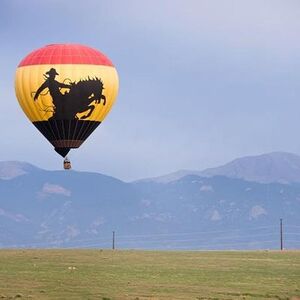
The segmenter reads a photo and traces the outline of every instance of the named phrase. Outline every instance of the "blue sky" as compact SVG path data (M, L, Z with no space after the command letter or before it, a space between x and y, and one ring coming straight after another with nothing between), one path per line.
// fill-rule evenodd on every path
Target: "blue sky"
M237 157L275 151L286 151L300 154L299 128L300 92L300 5L300 1L250 0L146 1L79 1L1 0L0 5L0 51L1 139L0 160L24 160L46 169L61 169L62 160L55 152L52 147L25 117L16 100L14 92L14 73L19 61L32 50L48 44L70 42L85 44L100 50L109 56L117 68L120 79L120 90L116 104L104 122L92 135L79 150L71 151L70 157L75 169L99 172L127 180L160 175L180 169L201 169L219 165Z

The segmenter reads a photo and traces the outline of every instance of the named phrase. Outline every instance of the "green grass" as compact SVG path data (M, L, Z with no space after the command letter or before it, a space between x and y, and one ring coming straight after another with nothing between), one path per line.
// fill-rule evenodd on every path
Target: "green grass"
M178 252L148 251L72 250L0 250L0 299L98 299L102 300L125 299L141 300L146 299L245 299L289 299L293 296L300 296L300 251L275 252L271 251L235 252Z

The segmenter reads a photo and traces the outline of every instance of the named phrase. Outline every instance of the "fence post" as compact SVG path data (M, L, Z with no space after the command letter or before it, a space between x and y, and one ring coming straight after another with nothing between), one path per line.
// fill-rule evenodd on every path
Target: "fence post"
M283 248L283 226L282 217L280 220L280 249L282 252Z
M112 248L114 251L115 247L115 231L113 231L112 245Z

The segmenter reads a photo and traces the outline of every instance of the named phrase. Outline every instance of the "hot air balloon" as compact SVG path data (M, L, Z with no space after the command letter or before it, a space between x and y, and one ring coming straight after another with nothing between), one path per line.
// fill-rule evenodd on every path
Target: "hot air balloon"
M112 62L103 54L97 50L86 46L75 44L51 44L36 50L27 55L20 63L16 71L15 84L16 96L23 111L33 124L54 147L56 152L65 158L71 148L78 148L90 135L104 119L109 112L116 98L118 91L118 74Z

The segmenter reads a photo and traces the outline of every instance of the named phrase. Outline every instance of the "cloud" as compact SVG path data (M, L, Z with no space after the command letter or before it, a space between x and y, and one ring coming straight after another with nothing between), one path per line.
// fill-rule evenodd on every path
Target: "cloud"
M176 42L176 47L194 44L201 45L202 50L206 48L206 43L209 41L211 45L222 44L226 47L233 47L236 49L240 47L255 48L265 48L278 55L284 50L296 52L298 50L291 46L299 45L298 33L300 29L299 14L300 3L296 1L276 1L269 0L265 1L253 0L244 1L234 0L221 1L213 0L202 1L192 0L185 2L178 0L161 1L157 0L152 2L138 1L131 1L130 10L127 2L115 2L111 4L114 14L114 18L133 32L143 31L146 36L151 36L151 39L159 39L161 45L167 46L167 43L164 44L161 40L162 35L168 43L171 41Z

